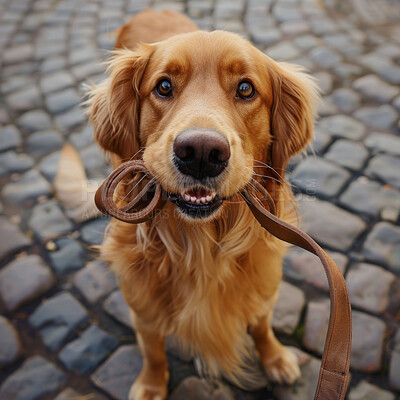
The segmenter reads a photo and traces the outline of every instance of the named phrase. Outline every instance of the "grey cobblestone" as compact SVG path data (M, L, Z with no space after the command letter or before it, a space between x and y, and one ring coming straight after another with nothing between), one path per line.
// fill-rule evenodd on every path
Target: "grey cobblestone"
M0 151L8 150L16 147L20 145L21 143L21 136L19 132L16 127L12 125L10 125L0 128L0 135L1 139L0 144Z
M366 174L372 178L379 179L386 183L398 188L400 188L400 176L398 172L400 168L400 157L397 157L389 155L377 155L370 161L366 170Z
M96 304L99 300L107 295L116 288L116 283L114 275L107 265L99 260L91 262L84 268L81 271L77 272L74 278L74 284L89 303Z
M398 372L400 367L400 331L398 328L394 341L394 347L393 352L391 356L389 374L389 383L392 388L398 391L400 391L400 377Z
M338 164L346 168L353 170L360 170L364 164L369 155L368 151L360 144L352 141L346 140L337 140L330 148L326 155L325 153L325 158Z
M322 201L315 199L305 197L299 202L301 213L303 216L303 221L302 228L321 244L339 250L344 251L349 249L360 234L366 229L366 223L354 215L339 208L328 202Z
M395 400L395 395L385 390L380 389L380 388L365 381L361 381L348 395L349 400L377 400L375 399L384 400Z
M89 316L83 307L72 295L67 292L63 292L50 298L45 302L39 306L29 318L29 322L33 327L39 331L43 341L51 350L55 350L63 344L68 335L80 326L89 320Z
M378 107L370 106L363 107L354 112L354 116L365 123L373 128L378 129L389 129L394 123L398 117L398 113L389 105L383 105Z
M80 269L84 266L85 251L83 247L75 240L71 238L61 238L55 241L58 250L49 253L49 255L53 268L57 274L63 274Z
M375 225L365 241L363 251L367 260L384 264L389 266L394 272L398 273L400 268L400 227L386 222L380 222Z
M364 125L358 121L351 117L344 115L337 115L321 119L317 125L318 129L325 131L334 137L344 138L348 139L357 140L361 139L366 133L366 129Z
M49 130L45 131L42 131L31 134L26 141L26 145L30 153L36 157L40 157L51 152L55 150L59 150L63 144L63 140L61 135L57 131L53 130Z
M118 343L116 339L101 329L96 325L92 325L85 330L79 338L65 346L59 354L59 359L68 371L75 371L81 374L93 369L105 358L108 353L115 349Z
M12 311L31 300L35 299L49 290L55 283L55 279L50 269L46 266L41 258L35 255L32 255L14 260L1 270L0 275L0 296L7 310Z
M370 149L374 153L387 153L396 155L400 157L400 138L393 135L382 132L373 132L365 139L365 143L366 147Z
M342 168L320 158L316 158L308 157L297 166L290 177L290 182L295 187L299 188L309 195L321 195L326 197L330 197L338 194L341 189L350 178L351 177L350 173Z
M34 166L34 161L29 155L25 154L18 154L13 151L8 151L0 154L0 176L15 173L21 173L26 171L30 169Z
M395 280L395 275L377 266L362 263L352 266L346 277L346 280L352 305L356 306L367 311L375 313L381 313L385 311L389 303L389 297L391 286Z
M340 202L348 208L360 213L365 213L375 217L379 217L385 208L390 208L400 213L400 192L390 187L386 187L375 181L368 180L364 177L362 177L357 180L352 182L340 198Z
M18 226L8 221L6 217L0 216L0 236L2 239L0 242L0 259L7 255L22 248L31 244L32 242L30 238L23 234L23 233Z
M109 296L104 302L103 305L104 310L111 316L121 323L128 327L128 328L132 329L132 323L130 315L130 310L123 297L121 290L117 290L112 293Z
M4 367L9 365L15 362L21 355L22 349L19 337L17 332L11 323L4 317L0 315L0 367Z
M35 356L25 361L21 368L16 371L5 380L0 388L0 400L36 400L45 395L54 393L65 383L66 377L64 373L53 364L47 361L40 356Z
M49 201L45 203L36 205L33 209L32 215L28 222L29 226L32 230L40 239L45 240L51 239L55 236L69 232L73 226L71 222L65 217L57 203L54 201Z
M42 110L33 110L35 111L30 111L22 115L18 120L18 125L24 130L29 133L32 133L38 131L45 130L51 128L52 123L48 114Z
M382 80L378 77L371 74L358 79L353 83L353 87L360 92L366 96L370 97L382 103L390 102L392 99L400 93L400 89L396 86L390 85Z

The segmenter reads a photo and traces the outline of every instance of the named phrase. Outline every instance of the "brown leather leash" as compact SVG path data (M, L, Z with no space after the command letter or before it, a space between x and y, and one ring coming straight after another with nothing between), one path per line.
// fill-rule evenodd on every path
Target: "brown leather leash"
M275 209L272 198L262 185L256 184L256 192L249 185L240 193L246 202L254 216L264 229L279 239L302 248L318 256L321 261L328 279L330 295L330 318L317 386L314 400L343 400L345 396L349 379L349 370L351 350L352 329L351 322L351 308L345 281L338 267L326 253L309 235L297 228L292 226L281 220L274 215ZM132 160L123 164L113 171L96 192L95 201L100 211L124 222L135 223L145 222L158 214L167 201L162 188L148 172L142 160ZM128 175L134 173L146 173L148 181L136 196L123 207L118 208L114 200L114 192L118 184ZM152 190L153 197L139 209L134 207ZM270 211L265 210L266 205ZM260 192L263 197L259 196Z

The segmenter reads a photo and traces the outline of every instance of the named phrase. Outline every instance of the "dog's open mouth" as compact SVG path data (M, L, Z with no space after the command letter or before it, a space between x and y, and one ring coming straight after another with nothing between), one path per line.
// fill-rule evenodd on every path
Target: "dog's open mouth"
M193 218L204 218L214 213L221 205L223 200L216 192L204 187L193 187L186 190L179 194L168 193L169 198L183 213L188 215Z

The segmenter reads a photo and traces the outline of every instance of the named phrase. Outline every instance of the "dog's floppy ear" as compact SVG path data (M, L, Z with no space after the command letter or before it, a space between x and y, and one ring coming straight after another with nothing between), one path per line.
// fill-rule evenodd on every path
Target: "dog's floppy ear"
M116 154L123 160L132 156L139 150L138 132L139 120L139 85L149 59L153 50L151 45L140 44L134 51L126 49L115 51L108 68L109 76L104 82L93 88L89 93L89 100L87 101L89 118L94 127L94 135L96 140L103 149Z
M286 166L292 156L304 149L313 137L313 127L316 105L319 96L317 87L314 79L303 71L303 67L284 63L270 62L269 73L272 87L273 101L271 109L270 130L272 137L272 143L269 155L268 160L273 168L282 176Z

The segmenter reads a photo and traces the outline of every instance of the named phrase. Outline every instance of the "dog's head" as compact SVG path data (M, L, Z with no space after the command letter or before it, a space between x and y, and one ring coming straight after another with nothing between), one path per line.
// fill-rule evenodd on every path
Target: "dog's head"
M140 151L146 165L183 214L193 218L205 218L216 215L224 199L231 197L250 182L254 173L276 180L283 172L291 156L301 151L312 138L314 109L317 92L313 79L303 73L300 67L275 62L245 40L234 34L220 31L209 33L199 31L180 35L151 45L139 45L136 50L117 50L110 66L110 77L92 92L90 103L90 118L94 125L96 139L103 148L118 155L121 161L126 161Z

